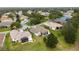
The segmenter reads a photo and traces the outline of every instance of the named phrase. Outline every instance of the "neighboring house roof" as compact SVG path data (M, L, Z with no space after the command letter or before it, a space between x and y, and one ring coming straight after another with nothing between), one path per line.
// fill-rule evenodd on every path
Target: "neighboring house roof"
M18 41L16 40L20 41L21 39L21 38L25 37L29 38L27 37L31 37L31 34L27 31L28 32L16 30L12 30L10 33L10 35L12 39L12 41Z
M4 40L5 38L5 34L4 33L0 33L0 47L4 46L3 45Z
M63 16L63 17L55 19L56 20L52 20L58 23L62 23L61 24L68 22L66 20L69 18L67 16Z
M5 19L0 19L1 22L5 22L10 21L8 22L13 22L12 18L9 18Z
M6 26L9 27L12 23L13 22L12 18L9 18L8 15L4 14L3 14L0 19L1 23L0 21L0 27Z
M48 25L48 26L55 30L57 27L61 27L64 26L60 24L55 22L50 22L49 20Z
M3 14L0 19L1 20L11 20L11 19L7 14Z
M22 20L27 19L29 17L27 16L21 15L20 18Z
M41 15L45 16L49 16L50 13L48 12L41 12Z
M19 14L17 15L21 15L20 16L24 13L21 11L16 12Z
M27 13L30 14L33 12L30 10L28 10Z
M30 29L30 32L35 33L40 33L38 32L43 33L49 32L48 31L48 30L41 26L38 26L34 27Z
M23 20L22 20L20 24L23 26L24 25L29 21L29 19L25 19Z
M0 27L4 27L2 26L6 27L5 26L9 27L12 23L12 21L7 21L3 22L0 22Z

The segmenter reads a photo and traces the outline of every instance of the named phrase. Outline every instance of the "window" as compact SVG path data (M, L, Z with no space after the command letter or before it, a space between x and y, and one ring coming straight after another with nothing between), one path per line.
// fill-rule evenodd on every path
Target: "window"
M24 43L24 42L28 42L28 38L27 37L23 37L22 39L21 37L21 42Z
M56 27L56 29L59 29L59 27Z

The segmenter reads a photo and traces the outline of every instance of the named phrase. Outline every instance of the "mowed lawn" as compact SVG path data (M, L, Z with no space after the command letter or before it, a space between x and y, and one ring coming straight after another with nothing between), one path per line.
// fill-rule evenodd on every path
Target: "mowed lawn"
M14 45L11 49L12 50L17 51L21 51L19 50L24 51L44 51L57 50L57 48L51 49L47 48L43 40L43 37L41 36L39 37L34 35L33 38L33 42L28 43L30 42L26 43L22 44L23 43L18 43Z
M12 51L44 51L57 50L61 50L58 48L52 48L54 49L47 48L43 40L43 36L38 36L40 37L33 35L33 42L28 43L30 42L27 43L27 42L23 44L21 43L16 43L12 44L10 36L7 36L5 40L4 46L5 50ZM9 35L9 34L8 33L8 35Z
M59 42L57 46L60 50L66 50L64 49L71 48L73 46L65 42L64 37L61 32L61 30L54 30L56 31L50 30L57 38L58 42Z
M10 28L0 28L0 32L9 31L10 31Z
M71 47L71 45L70 45L65 42L60 30L56 30L56 31L51 30L51 32L58 38L58 42L60 43L58 43L56 48L52 48L52 49L46 47L46 46L43 40L44 37L42 36L37 36L33 35L32 38L33 38L33 42L29 42L31 43L27 42L22 44L23 43L12 43L9 33L8 36L7 34L4 45L5 50L14 51L59 51L57 50L61 51L59 50L64 50Z

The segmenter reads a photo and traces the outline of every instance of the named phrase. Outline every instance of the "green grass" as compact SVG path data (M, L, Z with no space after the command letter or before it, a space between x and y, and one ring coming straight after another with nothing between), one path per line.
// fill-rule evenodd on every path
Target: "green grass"
M16 51L53 51L60 50L62 49L58 47L51 49L46 47L46 46L43 40L43 36L38 36L40 37L33 35L33 42L29 43L30 42L22 44L21 43L17 43L13 46L12 46L11 50Z
M76 34L76 39L79 43L79 28Z
M6 50L15 51L46 51L55 50L59 50L59 48L50 49L46 47L46 46L43 40L43 36L38 37L38 36L33 35L33 42L28 43L30 42L28 42L23 44L22 43L18 43L12 44L10 38L8 38L10 37L6 38L5 42L6 48Z
M63 35L62 35L60 30L56 30L56 31L51 30L51 31L58 39L59 43L58 43L56 48L52 48L52 49L46 47L46 46L43 40L43 36L36 36L32 34L33 36L32 35L33 41L34 42L27 42L23 44L18 42L17 42L13 44L12 42L9 34L7 34L4 45L4 48L6 48L6 50L13 51L59 51L57 50L61 51L59 50L65 50L66 48L70 48L72 46L68 44L64 41Z
M66 48L70 48L72 45L66 43L63 36L61 32L61 30L54 30L56 31L50 30L52 34L53 33L58 39L59 43L58 42L58 47L63 50Z
M11 29L9 28L0 28L0 32L9 31Z
M6 36L4 43L4 47L6 50L10 50L12 42L11 41L10 35L9 32Z
M16 44L18 45L13 46L12 50L29 50L33 51L36 50L34 51L42 50L46 50L46 49L45 45L43 41L43 37L38 37L34 36L33 38L33 42L21 44L21 43Z

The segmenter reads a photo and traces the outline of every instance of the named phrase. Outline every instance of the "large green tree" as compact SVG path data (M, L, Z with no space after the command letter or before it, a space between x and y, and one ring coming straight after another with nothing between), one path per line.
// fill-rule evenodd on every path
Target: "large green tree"
M28 25L35 25L40 23L40 20L35 18L31 18L28 23Z
M45 21L46 21L45 16L39 14L33 13L32 14L28 23L30 25L34 25L39 24Z
M21 26L19 22L15 22L13 23L12 23L10 27L11 29L20 28Z
M63 14L59 11L55 10L57 11L50 11L49 18L52 19L58 18L63 16Z
M55 48L58 42L56 35L55 37L52 33L50 34L46 37L45 36L44 41L47 47L50 48Z
M70 44L74 44L75 43L76 35L76 31L74 27L71 22L68 22L64 25L63 30L64 38L66 42Z

